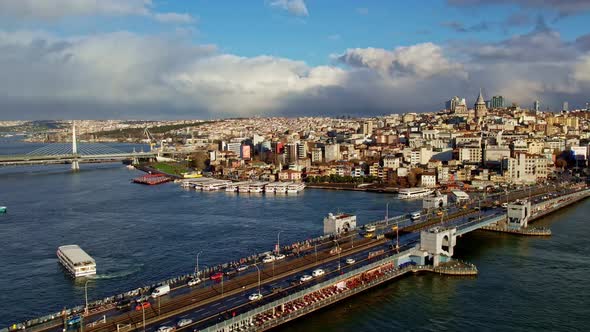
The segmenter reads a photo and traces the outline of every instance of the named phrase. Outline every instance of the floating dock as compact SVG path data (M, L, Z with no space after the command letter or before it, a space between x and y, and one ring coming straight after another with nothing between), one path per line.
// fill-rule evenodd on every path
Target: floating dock
M150 185L155 185L165 183L173 180L169 177L165 175L159 174L148 174L150 175L146 175L133 179L133 182L136 183Z

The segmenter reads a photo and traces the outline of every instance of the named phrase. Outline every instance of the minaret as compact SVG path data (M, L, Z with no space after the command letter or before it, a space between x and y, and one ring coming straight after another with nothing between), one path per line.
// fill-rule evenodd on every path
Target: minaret
M75 121L72 121L72 154L75 155L77 154L77 139ZM71 168L74 172L79 170L79 163L77 159L73 159L75 160L72 160Z

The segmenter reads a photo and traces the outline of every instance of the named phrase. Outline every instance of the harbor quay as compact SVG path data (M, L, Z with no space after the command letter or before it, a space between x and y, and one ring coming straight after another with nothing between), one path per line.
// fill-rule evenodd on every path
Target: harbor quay
M495 204L498 198L493 196L464 203L445 206L441 215L426 213L418 220L412 220L407 216L387 217L362 227L323 236L307 241L280 246L274 251L244 258L212 268L204 269L151 286L141 288L79 307L68 309L41 319L13 325L2 330L56 331L69 330L102 331L131 331L138 330L155 331L164 326L174 326L183 319L190 322L176 330L222 331L263 330L275 327L383 283L409 273L430 272L457 275L474 275L478 272L475 266L453 260L453 249L460 236L485 227L502 225L511 229L526 229L535 219L590 196L590 190L583 184L568 184L560 187L559 191L547 186L525 191L506 192L507 207ZM147 298L154 286L170 285L170 292L162 296ZM200 278L197 284L189 286L187 282Z

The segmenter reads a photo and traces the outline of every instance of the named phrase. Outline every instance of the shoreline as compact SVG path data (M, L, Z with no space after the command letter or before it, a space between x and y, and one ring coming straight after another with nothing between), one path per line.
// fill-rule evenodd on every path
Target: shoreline
M363 187L351 186L347 184L306 184L306 188L314 189L335 190L357 191L366 192L382 193L387 194L398 193L399 188L395 187L389 187L379 188L368 186Z

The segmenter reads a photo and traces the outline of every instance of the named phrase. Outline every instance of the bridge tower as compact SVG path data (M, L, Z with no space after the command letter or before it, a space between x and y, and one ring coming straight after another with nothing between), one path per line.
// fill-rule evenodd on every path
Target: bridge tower
M448 261L454 252L454 247L456 244L456 228L447 228L435 227L421 232L420 236L420 249L429 260L431 260L433 266L438 266L440 263Z
M529 219L532 212L531 202L527 200L517 200L519 201L509 203L507 207L507 226L510 228L527 228Z
M77 155L77 139L75 121L72 121L72 153L73 155ZM72 160L71 169L74 171L79 171L80 167L79 166L79 162L76 157Z

